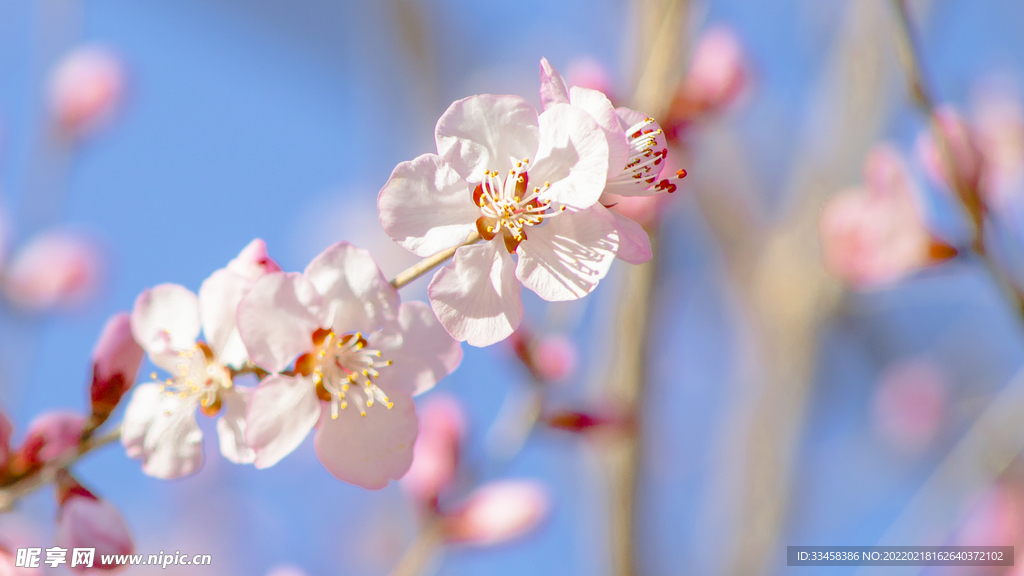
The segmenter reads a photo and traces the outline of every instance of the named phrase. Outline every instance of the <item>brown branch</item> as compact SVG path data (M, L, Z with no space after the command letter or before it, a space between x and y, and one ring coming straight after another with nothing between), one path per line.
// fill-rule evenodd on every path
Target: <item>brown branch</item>
M462 244L444 250L426 258L411 267L400 273L390 282L394 288L399 289L405 286L451 258L452 258L458 248L474 244L481 239L480 235L474 231L467 238Z

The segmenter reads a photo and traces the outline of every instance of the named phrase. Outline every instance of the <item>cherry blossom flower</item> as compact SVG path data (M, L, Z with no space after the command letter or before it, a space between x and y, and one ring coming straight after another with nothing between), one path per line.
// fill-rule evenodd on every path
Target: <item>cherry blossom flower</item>
M180 285L164 284L145 291L137 298L131 318L132 332L153 363L172 374L166 381L138 385L126 410L122 439L129 456L143 459L143 470L148 474L162 478L171 478L194 473L202 464L201 433L195 417L197 407L206 417L221 414L217 424L221 453L234 463L251 463L256 455L245 442L245 411L252 388L233 385L231 367L240 368L249 358L236 328L236 311L240 301L260 276L281 270L268 256L263 240L254 240L225 268L215 272L203 282L198 296ZM197 341L201 329L208 341Z
M880 436L898 449L909 452L916 452L927 448L940 432L947 409L947 386L943 374L931 363L921 360L907 360L887 367L881 376L873 401L874 427Z
M961 183L971 190L977 190L982 174L982 160L975 136L960 114L952 106L944 105L937 108L935 118L944 134L945 140L950 145L951 158L955 165L957 176ZM917 153L924 165L926 174L935 185L951 190L955 188L950 177L942 154L934 139L932 130L928 129L920 133L915 144Z
M56 545L69 551L78 548L95 548L93 567L79 566L71 569L75 572L86 573L119 569L121 565L101 563L101 558L110 555L125 555L133 553L134 545L125 522L117 508L107 501L99 498L82 486L63 470L58 476L57 484L58 498L60 503L55 541Z
M338 479L369 489L378 489L403 476L411 464L418 423L412 396L426 390L457 367L463 354L457 342L448 336L425 304L417 302L401 304L397 291L388 283L367 251L342 242L328 248L310 263L303 273L272 273L257 282L238 308L239 329L254 362L274 374L262 381L253 394L246 419L247 439L255 452L255 467L268 468L295 449L315 426L315 451L326 469ZM294 361L294 374L280 374Z
M121 312L111 317L105 326L93 350L93 380L90 388L91 412L90 425L93 429L103 423L133 384L144 355L144 351L135 340L131 332L130 317L129 313Z
M66 131L80 135L95 130L108 121L118 106L124 90L125 76L123 63L110 49L98 46L85 46L77 49L68 54L55 68L50 79L49 91L50 105L58 125Z
M570 89L562 77L543 57L540 63L541 99L545 110L560 104L568 104L590 115L601 128L607 139L609 148L609 161L606 185L599 202L600 207L614 206L625 197L650 196L664 192L671 193L677 189L675 181L686 175L681 169L673 179L662 178L668 152L664 132L653 119L637 111L621 107L616 109L604 94L595 90L574 86ZM618 258L633 264L646 262L652 257L648 235L640 225L617 211L611 211L619 237Z
M575 300L591 292L608 271L618 249L619 237L614 219L598 202L607 180L609 148L602 129L585 110L565 104L552 105L540 115L527 101L515 96L478 95L454 102L438 121L435 133L438 155L426 154L397 166L377 198L382 226L395 242L422 257L463 244L474 231L486 242L458 247L453 262L437 272L427 289L431 305L444 327L454 337L479 347L503 340L519 325L523 314L520 282L548 301Z
M28 426L25 439L21 448L18 453L19 466L28 469L45 463L59 456L69 449L78 445L86 420L82 415L66 411L53 411L44 413L35 418Z
M96 293L103 275L104 258L97 242L87 235L62 229L53 229L41 233L33 237L15 252L5 270L2 285L5 294L16 306L31 311L42 311L57 307L66 308L82 304Z
M420 430L416 441L412 466L401 480L402 488L422 504L436 506L438 495L454 481L459 459L459 450L466 427L464 410L459 402L453 397L442 395L433 395L423 406L420 416Z
M489 483L474 491L460 509L447 518L447 534L449 541L468 545L487 546L505 542L521 536L535 528L546 515L549 507L547 491L539 483L525 480L506 480Z

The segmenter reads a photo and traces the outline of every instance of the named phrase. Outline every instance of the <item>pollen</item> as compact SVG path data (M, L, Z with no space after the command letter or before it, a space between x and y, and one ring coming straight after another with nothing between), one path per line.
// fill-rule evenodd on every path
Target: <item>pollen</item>
M368 341L361 332L338 334L330 330L320 329L313 336L314 350L296 360L297 371L308 376L312 374L319 398L330 403L332 420L338 418L341 410L347 409L350 400L354 402L361 415L365 416L368 410L378 401L386 406L392 403L374 381L381 376L377 369L392 365L391 359L381 361L382 351L370 348ZM360 393L347 395L353 385Z

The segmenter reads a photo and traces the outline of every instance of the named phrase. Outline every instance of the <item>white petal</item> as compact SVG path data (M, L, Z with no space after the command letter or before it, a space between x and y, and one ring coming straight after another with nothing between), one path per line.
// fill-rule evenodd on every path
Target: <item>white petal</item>
M278 372L286 368L296 356L312 349L311 334L321 326L321 298L312 283L301 274L277 272L266 275L256 282L238 307L238 330L252 360L258 365L271 372Z
M255 452L255 466L262 469L271 466L298 447L316 423L320 415L320 403L311 380L304 377L276 376L267 377L250 396L245 426L247 443Z
M158 478L169 479L192 474L201 467L203 458L201 445L202 435L195 418L196 399L182 399L176 396L165 396L145 437L143 448L143 471L147 474Z
M166 369L166 362L180 351L188 350L194 346L201 329L198 299L189 289L176 284L162 284L142 292L136 300L131 317L132 332L136 340L147 352L154 362Z
M143 455L144 449L145 436L157 414L160 410L164 395L159 389L160 385L156 383L139 384L133 392L125 411L122 428L121 441L129 457L138 458Z
M438 121L435 131L435 136L438 152L458 173L461 177L471 184L481 182L485 171L492 170L504 173L517 161L527 158L532 162L537 157L539 138L537 111L525 100L516 96L477 95L462 99L453 103Z
M247 411L247 403L253 391L252 388L236 385L232 389L222 392L223 412L217 423L221 454L231 462L242 464L252 463L255 458L255 452L250 448L245 439L245 422Z
M544 225L530 229L528 239L518 246L519 259L516 274L523 284L546 300L561 301L578 299L590 292L607 273L615 257L618 246L618 236L613 218L603 206L597 205L586 210L575 212L566 212L547 221Z
M648 234L640 224L613 210L604 209L614 218L616 231L618 232L619 244L617 255L619 259L631 264L640 264L649 261L652 256L652 250Z
M520 295L521 287L515 276L514 269L515 263L505 249L499 237L492 241L460 248L456 251L453 263L446 266L436 273L428 288L428 294L432 308L443 326L456 339L477 346L487 346L500 341L509 336L519 324L524 313Z
M227 268L216 271L204 281L199 290L199 303L204 334L208 343L221 363L238 367L249 358L237 330L237 312L239 304L254 282L253 281Z
M381 223L385 231L395 242L419 256L426 257L445 249L462 243L475 228L474 223L480 216L480 210L472 201L472 187L456 173L454 169L440 157L432 154L425 154L409 162L402 162L393 171L391 177L379 193L378 206Z
M381 370L381 377L376 382L386 393L391 394L393 390L402 390L417 395L430 389L441 379L456 369L463 358L460 344L450 336L439 322L428 305L421 302L402 303L397 321L385 327L380 336L374 337L370 342L371 347L381 350L383 357L393 360L393 365Z
M376 405L367 410L365 418L355 409L340 410L337 419L332 419L329 406L325 404L315 442L317 455L327 470L338 479L368 489L379 489L385 487L389 481L401 478L408 470L412 462L413 448L418 430L418 422L412 397L401 391L390 398L394 404L392 410Z
M608 141L603 131L591 115L581 109L569 105L559 104L551 107L540 115L540 142L536 161L529 172L531 186L538 186L547 181L551 186L545 194L545 198L579 208L586 208L598 201L607 180L609 153Z
M569 91L565 81L558 71L554 68L546 58L542 58L540 62L540 96L543 109L546 110L556 104L567 104L570 102L569 95Z
M323 299L321 318L325 319L326 324L340 332L349 332L359 330L368 332L380 327L383 323L397 314L400 301L397 290L390 285L368 251L356 247L346 242L340 242L328 248L311 262L305 272L305 277L310 280Z
M629 144L615 109L611 102L603 92L580 87L573 87L570 91L571 104L584 110L591 115L604 132L609 146L609 153L607 177L611 178L619 175L627 163L629 156Z

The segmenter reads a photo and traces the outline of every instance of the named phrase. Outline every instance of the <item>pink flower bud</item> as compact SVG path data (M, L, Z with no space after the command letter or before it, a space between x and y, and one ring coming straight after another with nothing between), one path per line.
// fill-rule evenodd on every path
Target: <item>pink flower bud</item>
M538 376L545 381L556 382L568 378L575 370L577 362L577 352L575 344L569 339L561 335L556 334L543 337L536 344L533 355L534 365Z
M401 484L406 491L421 503L434 504L438 496L454 479L458 466L460 444L465 432L465 416L462 406L455 398L440 394L434 394L423 404L420 414L420 429L415 444L413 462L409 470L402 479Z
M95 427L102 423L119 403L121 398L132 386L145 353L132 336L129 313L121 312L111 317L106 324L93 351L93 379L90 392L92 408L92 418L90 425Z
M937 108L936 117L944 133L949 146L952 160L955 164L959 181L971 190L977 190L982 172L982 161L975 139L965 121L953 107L946 105ZM917 153L923 164L928 177L935 185L951 190L955 189L940 149L930 128L926 128L918 137L915 145Z
M13 425L4 413L0 411L0 470L7 466L10 455L10 439L13 433Z
M42 414L34 419L29 425L23 445L18 455L26 467L30 468L34 466L43 464L62 454L69 449L79 444L81 434L85 424L85 417L71 412L59 411L54 411Z
M263 240L257 238L250 242L241 252L238 256L229 262L227 268L249 279L255 280L267 273L281 271L279 265L269 257L267 247Z
M101 559L104 555L125 555L134 553L134 545L125 522L116 507L104 500L98 498L84 488L68 475L64 474L58 481L58 493L61 501L58 518L55 541L57 546L71 550L75 548L95 548L94 563L92 569L81 567L71 568L75 572L84 573L100 570L114 570L121 566L112 564L106 565L102 564Z
M536 482L523 480L511 480L490 483L474 491L461 509L448 518L448 539L453 542L479 546L488 546L508 541L524 535L538 525L548 512L549 504L547 492L542 485Z
M125 72L121 60L109 49L96 46L89 46L76 49L67 55L53 70L49 86L50 105L55 119L60 128L70 133L81 135L101 127L109 121L120 104L124 90Z
M7 269L3 287L7 296L14 304L31 311L40 311L58 307L71 307L84 302L94 295L98 288L104 267L102 254L96 242L87 236L65 230L57 229L43 232L28 241L14 256Z
M612 79L608 71L600 61L590 57L582 57L571 60L566 68L565 80L567 85L597 90L614 100L612 90Z
M621 413L608 409L591 411L557 410L544 417L544 422L550 427L575 433L587 433L605 430L622 433L631 433L635 424L634 419L627 414Z
M736 35L730 28L723 26L716 26L706 30L699 40L692 55L690 67L684 80L682 90L685 98L705 111L716 111L726 106L734 100L746 84L748 76L743 48Z
M936 436L943 422L947 401L945 379L933 364L918 360L899 362L888 367L881 376L873 401L873 413L875 429L880 436L901 450L916 451L926 448Z

